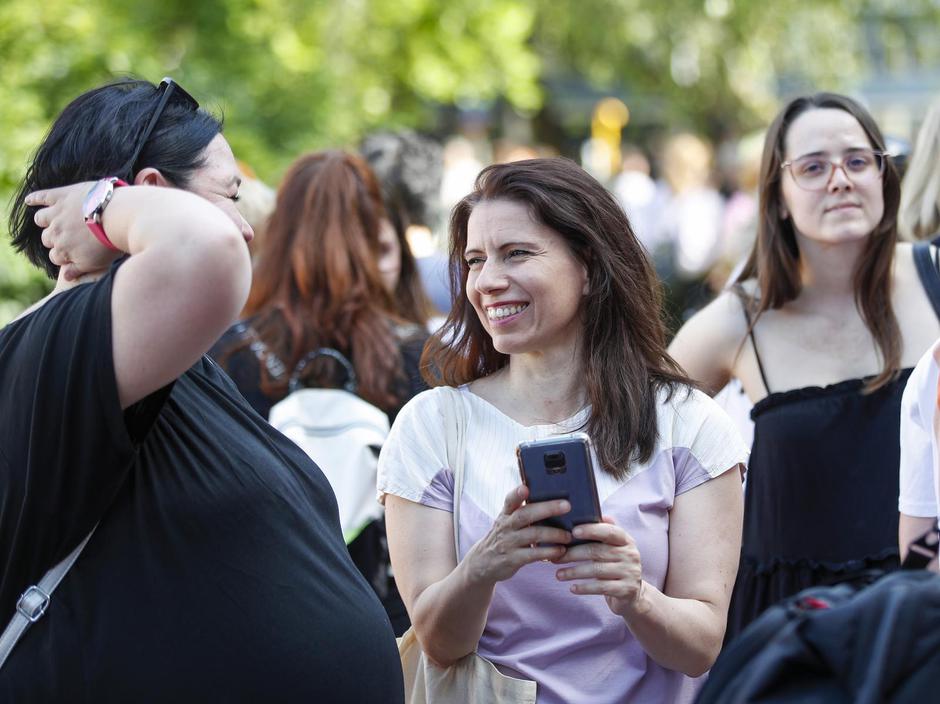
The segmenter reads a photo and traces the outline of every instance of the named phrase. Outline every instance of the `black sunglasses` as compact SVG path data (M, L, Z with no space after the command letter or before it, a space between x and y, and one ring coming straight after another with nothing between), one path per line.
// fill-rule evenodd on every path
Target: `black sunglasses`
M157 88L160 93L160 98L156 108L148 124L139 137L135 148L123 171L127 174L130 179L135 175L133 169L142 150L150 138L155 127L171 98L175 97L195 112L199 107L198 101L170 77L164 77Z

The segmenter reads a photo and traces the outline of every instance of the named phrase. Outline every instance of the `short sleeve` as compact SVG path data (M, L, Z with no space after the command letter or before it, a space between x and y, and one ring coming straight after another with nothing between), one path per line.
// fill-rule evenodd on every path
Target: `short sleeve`
M377 485L379 500L383 502L385 494L391 494L413 502L453 512L453 472L448 465L443 414L440 389L432 389L419 394L406 404L399 413L382 448L378 462Z
M676 479L676 495L682 494L738 465L746 466L749 452L735 424L716 402L697 389L687 392L677 391L668 407L672 408L671 440Z
M937 496L933 463L933 416L936 403L936 391L939 371L931 350L921 358L908 380L901 400L900 428L899 511L911 517L934 517L938 515Z
M38 309L0 331L0 386L5 390L0 405L4 422L0 428L0 443L4 450L0 463L4 464L0 488L0 588L3 604L28 585L8 583L7 576L33 575L35 580L73 549L105 514L125 480L136 455L137 446L150 429L169 391L164 388L122 412L112 358L111 295L113 277L119 263L103 279L57 294Z

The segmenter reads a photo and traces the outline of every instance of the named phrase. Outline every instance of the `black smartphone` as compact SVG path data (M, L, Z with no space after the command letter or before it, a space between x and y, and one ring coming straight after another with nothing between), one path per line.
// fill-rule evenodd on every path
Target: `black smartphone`
M585 433L576 433L568 436L548 438L519 444L516 451L522 481L529 489L528 503L551 500L564 499L569 501L572 507L570 513L545 519L539 523L571 531L574 526L587 523L600 523L602 520L594 473L590 439ZM587 541L573 540L571 544L579 544Z

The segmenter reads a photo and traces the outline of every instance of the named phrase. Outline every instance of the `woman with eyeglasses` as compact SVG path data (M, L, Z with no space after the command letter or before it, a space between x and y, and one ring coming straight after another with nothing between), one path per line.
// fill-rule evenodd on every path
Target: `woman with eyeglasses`
M400 665L390 624L377 598L351 562L342 537L333 493L316 464L254 412L220 368L203 354L239 314L248 293L251 274L247 246L252 233L235 209L239 184L237 166L220 124L176 84L167 79L158 86L142 81L122 81L89 91L68 104L37 151L14 202L10 223L14 246L57 281L53 292L0 331L0 615L20 621L45 613L18 641L0 670L0 701L260 701L401 702L403 697ZM42 576L92 535L52 595Z
M843 578L867 569L890 569L898 565L898 516L899 408L904 384L915 362L940 334L935 305L927 292L930 278L937 278L929 250L897 242L899 178L886 152L883 136L869 113L852 99L836 94L823 93L791 100L770 126L765 141L759 189L759 229L756 243L737 283L684 325L669 350L689 374L711 390L718 390L732 377L739 379L754 405L755 432L747 483L742 557L729 616L728 639L735 635L767 607L805 587Z

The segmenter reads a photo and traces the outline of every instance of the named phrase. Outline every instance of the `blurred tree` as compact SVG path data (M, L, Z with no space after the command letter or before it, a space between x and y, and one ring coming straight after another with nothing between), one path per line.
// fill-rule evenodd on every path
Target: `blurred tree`
M264 179L272 183L299 152L326 145L349 144L374 127L434 127L442 105L503 104L530 116L545 105L553 86L577 84L625 98L635 124L694 128L713 136L763 125L775 109L779 94L821 86L845 88L865 72L873 38L884 34L876 60L889 67L912 61L937 62L940 44L922 39L940 18L940 5L933 0L908 0L901 9L889 0L498 0L97 0L85 3L62 0L2 0L0 14L0 198L6 203L30 156L55 115L75 95L112 77L129 74L156 81L170 73L208 107L224 113L233 150ZM6 250L6 236L0 244L0 300L27 302L46 289L41 279ZM0 324L16 305L0 306Z

